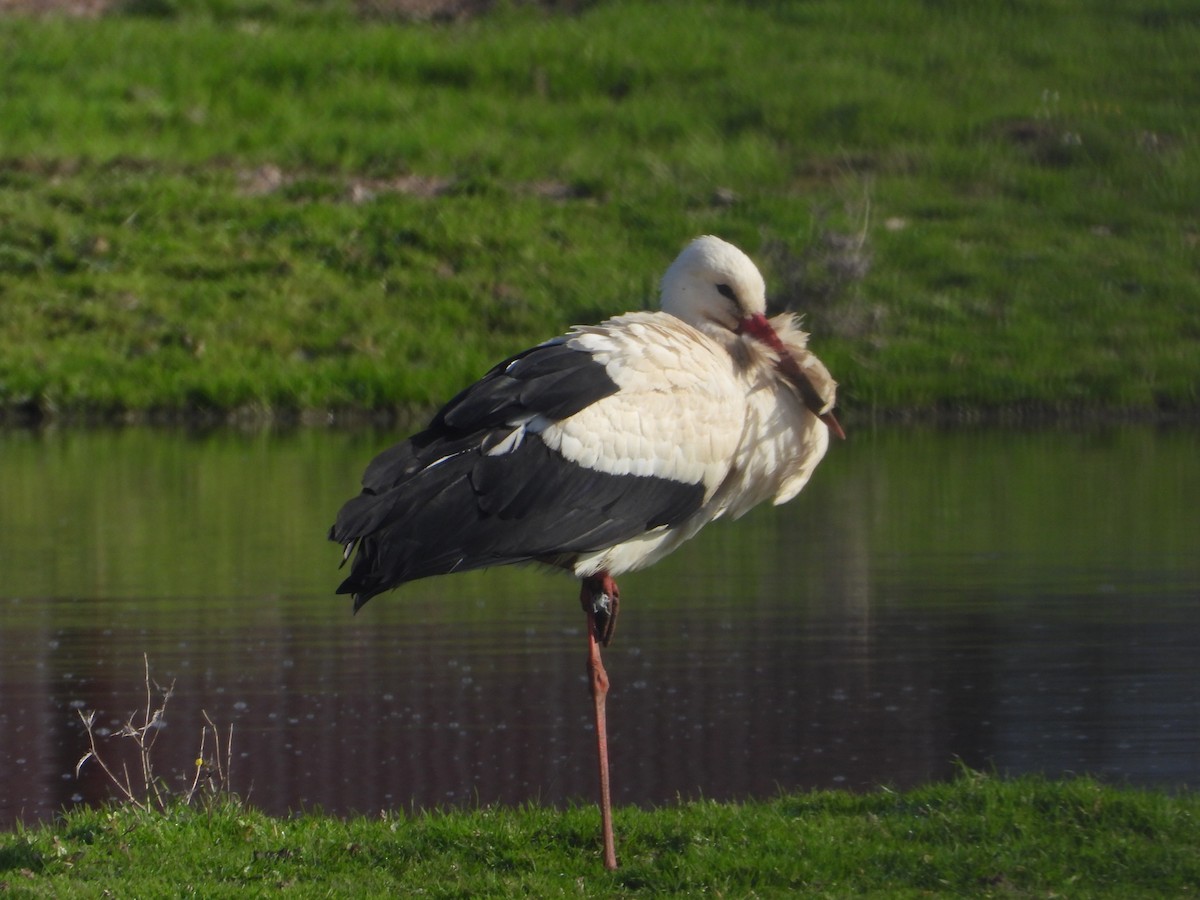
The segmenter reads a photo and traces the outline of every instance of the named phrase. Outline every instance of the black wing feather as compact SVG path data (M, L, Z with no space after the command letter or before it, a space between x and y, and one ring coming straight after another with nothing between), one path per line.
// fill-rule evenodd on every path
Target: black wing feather
M612 475L585 469L553 453L536 434L526 433L519 445L502 454L486 453L510 435L515 425L538 416L557 422L618 391L604 366L583 350L573 349L559 338L504 361L445 405L424 431L380 453L366 468L362 493L342 506L329 538L357 550L350 572L337 591L355 595L356 609L376 594L412 580L437 574L533 560L550 561L611 546L653 528L679 522L701 506L704 486L644 476Z

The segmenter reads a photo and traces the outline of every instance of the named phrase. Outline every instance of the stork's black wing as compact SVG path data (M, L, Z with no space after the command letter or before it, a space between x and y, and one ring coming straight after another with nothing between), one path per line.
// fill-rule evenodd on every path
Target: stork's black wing
M356 609L376 594L420 577L531 560L561 561L575 554L600 550L658 527L681 521L701 506L704 486L645 476L607 474L566 460L541 441L534 428L514 437L514 429L539 419L558 422L619 391L616 384L591 354L557 339L506 360L451 400L423 431L376 456L364 473L362 494L343 505L329 536L350 551L358 545L351 571L337 592L354 594Z

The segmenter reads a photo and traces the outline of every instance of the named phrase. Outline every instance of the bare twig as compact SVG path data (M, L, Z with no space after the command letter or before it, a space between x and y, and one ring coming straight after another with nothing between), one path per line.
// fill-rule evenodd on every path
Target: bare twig
M123 763L119 775L102 755L97 740L94 711L78 711L89 740L89 748L76 764L76 778L87 760L94 759L123 798L139 809L148 811L155 808L164 812L177 800L189 806L200 793L210 800L222 794L229 794L229 773L231 764L233 729L231 724L222 752L219 729L205 710L201 712L206 723L202 726L200 745L190 783L180 794L174 796L161 777L155 774L153 752L160 730L165 726L167 705L174 692L174 680L165 688L151 679L148 656L144 654L145 702L140 723L135 721L136 712L131 714L116 735L133 739L137 748L140 767L140 783L136 789L128 765ZM207 752L210 729L212 734L213 755L210 760ZM156 708L154 698L156 690L160 697Z
M90 759L95 759L107 776L112 784L118 788L127 800L138 808L144 810L149 808L138 799L132 790L127 769L124 770L125 777L123 781L112 770L99 752L96 742L96 735L93 728L95 717L95 711L90 711L86 713L82 710L77 710L83 723L89 739L90 748L78 761L75 772L77 779L84 764Z

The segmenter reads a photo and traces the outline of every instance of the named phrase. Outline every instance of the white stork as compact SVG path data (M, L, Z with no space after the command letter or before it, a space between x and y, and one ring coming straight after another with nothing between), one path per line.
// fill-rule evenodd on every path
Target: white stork
M611 640L620 598L614 576L651 565L721 515L740 516L762 501L786 502L800 491L827 450L830 432L845 437L833 411L836 385L825 366L807 349L807 336L789 313L767 319L764 278L747 255L718 237L703 236L690 243L667 270L661 284L661 312L630 312L594 326L581 326L502 362L447 403L423 431L378 455L364 472L362 493L342 506L329 538L343 545L343 564L357 547L350 573L337 592L353 595L356 611L373 596L418 578L512 563L537 562L567 569L582 580L581 603L588 618L588 672L595 709L605 866L616 868L610 810L605 710L608 681L598 648Z

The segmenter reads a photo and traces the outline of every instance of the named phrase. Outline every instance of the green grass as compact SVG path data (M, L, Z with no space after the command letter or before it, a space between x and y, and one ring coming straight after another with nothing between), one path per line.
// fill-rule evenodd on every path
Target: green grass
M1200 798L1104 787L1087 779L1053 782L1035 778L1003 780L966 772L953 782L903 793L812 793L741 805L695 802L649 811L623 807L615 812L621 867L615 874L602 870L597 843L598 815L593 809L497 808L343 821L311 813L285 819L273 819L235 802L218 803L208 812L179 807L164 814L141 813L129 807L73 811L57 822L0 835L0 886L17 896L236 896L287 893L302 896L660 896L949 896L1184 897L1200 893Z
M852 410L1052 409L1195 413L1200 406L1200 58L1200 18L1188 2L950 4L822 1L800 4L598 2L571 16L518 7L450 27L356 18L348 4L162 0L96 20L0 17L0 408L46 414L414 408L437 403L499 358L568 326L652 303L658 276L688 237L719 232L761 259L776 297L806 312L820 352L843 384L843 406ZM841 281L829 238L858 240L859 277Z

